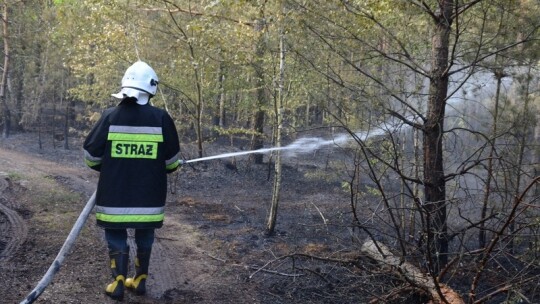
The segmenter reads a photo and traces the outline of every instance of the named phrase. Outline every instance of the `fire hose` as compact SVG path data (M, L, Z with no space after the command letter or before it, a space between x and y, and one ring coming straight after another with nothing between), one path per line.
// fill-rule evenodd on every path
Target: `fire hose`
M43 292L50 283L55 275L59 270L65 258L73 246L95 204L95 200L96 192L94 192L88 201L71 230L63 245L52 264L50 266L48 270L36 286L26 297L20 304L33 303ZM184 161L181 162L184 164L221 158L257 153L266 153L270 151L285 149L282 147L278 148L270 148L251 151L244 151L232 153L228 153L215 156L206 157Z
M46 273L36 286L20 304L33 303L42 293L52 280L54 276L59 270L65 258L73 246L85 223L95 204L95 200L96 192L94 192L88 201L71 230L58 254Z

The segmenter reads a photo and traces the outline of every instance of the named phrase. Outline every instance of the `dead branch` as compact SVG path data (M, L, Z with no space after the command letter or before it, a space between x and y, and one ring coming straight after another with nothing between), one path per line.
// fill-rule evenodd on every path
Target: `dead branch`
M263 272L282 276L289 277L299 277L304 275L302 274L293 274L280 272L272 270L266 269L267 266L278 260L282 260L284 258L282 257L281 257L268 262L265 265L261 266L254 266L245 264L233 263L227 265L231 266L236 267L240 267L246 269L254 270L256 271L249 276L250 279L256 274L259 272ZM200 252L202 253L213 259L223 263L227 264L227 260L213 256L206 252Z
M386 295L376 296L376 298L370 301L369 304L386 303L393 301L399 298L400 294L402 294L405 292L414 291L418 289L412 286L405 286L403 287L395 288L389 291Z
M455 304L464 304L463 300L459 294L447 286L437 282L431 277L425 273L421 272L417 267L397 257L390 251L388 247L383 244L375 242L371 240L367 240L361 247L361 252L383 265L388 265L396 269L399 275L403 277L408 282L427 292L427 293L431 299L430 304L438 304L442 303Z
M183 13L188 14L194 16L205 16L224 20L236 23L240 25L244 25L253 27L255 24L254 22L244 21L226 16L207 13L196 11L190 8L188 9L181 8L177 5L171 2L172 1L163 0L164 3L172 5L176 8L174 9L153 7L155 8L138 8L139 10L148 11L164 11L170 13Z

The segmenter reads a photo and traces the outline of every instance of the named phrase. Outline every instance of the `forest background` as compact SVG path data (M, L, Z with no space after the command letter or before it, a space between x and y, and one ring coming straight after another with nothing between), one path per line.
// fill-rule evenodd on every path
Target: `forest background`
M469 303L480 303L503 293L509 303L540 301L540 266L536 259L540 253L538 211L539 127L537 123L539 96L539 46L540 4L535 0L409 0L319 1L285 0L221 1L127 0L123 1L73 0L16 0L2 2L2 74L0 84L0 124L4 139L14 133L37 132L40 147L47 136L69 149L69 137L83 137L104 109L117 103L109 94L118 92L123 71L136 60L147 61L160 76L159 94L151 101L167 110L175 120L183 141L196 147L191 158L206 156L205 145L219 137L248 140L250 150L287 145L301 132L312 131L331 139L350 156L350 161L332 165L333 170L346 173L342 186L350 195L352 234L361 233L376 244L375 251L386 257L381 244L389 245L400 262L394 266L409 284L444 302L442 283L456 277L467 277L462 292ZM265 233L273 235L278 210L282 155L278 151L268 159L274 170L273 197ZM430 283L415 280L402 267L406 261L414 264ZM500 278L494 286L478 288L485 276ZM261 153L249 159L258 165L266 160ZM466 274L455 265L468 265ZM345 142L335 134L348 136Z

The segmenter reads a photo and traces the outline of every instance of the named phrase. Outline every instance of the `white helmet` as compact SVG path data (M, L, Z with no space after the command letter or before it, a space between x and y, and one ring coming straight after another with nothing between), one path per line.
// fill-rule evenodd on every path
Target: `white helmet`
M111 95L122 100L125 96L137 98L137 102L140 104L146 104L151 96L152 97L157 93L158 77L154 70L147 64L141 61L137 61L127 69L122 79L122 90L116 94Z

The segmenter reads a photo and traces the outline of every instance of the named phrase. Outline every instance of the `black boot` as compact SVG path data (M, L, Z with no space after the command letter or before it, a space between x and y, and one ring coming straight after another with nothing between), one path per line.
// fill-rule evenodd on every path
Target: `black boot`
M136 273L133 278L127 278L125 285L127 288L131 289L138 295L144 295L146 292L146 281L148 277L148 273L151 251L145 252L141 252L137 251L137 257L135 263Z
M106 294L110 297L115 300L122 301L124 296L124 289L127 273L129 254L130 253L116 252L109 253L111 264L110 266L112 275L114 281L106 287Z

